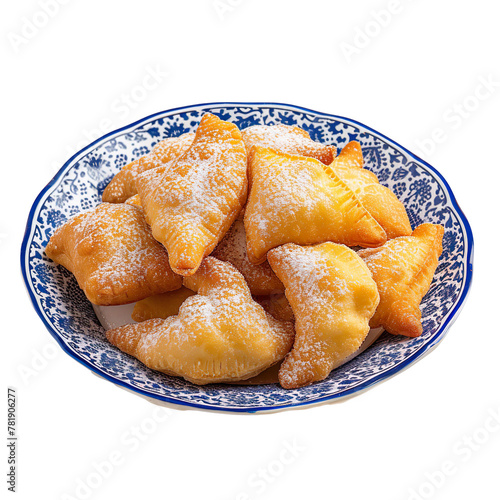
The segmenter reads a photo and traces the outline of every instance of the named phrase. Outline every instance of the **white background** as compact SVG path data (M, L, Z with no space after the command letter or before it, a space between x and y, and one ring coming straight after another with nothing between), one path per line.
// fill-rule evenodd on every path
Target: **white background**
M17 497L22 499L115 498L237 499L248 498L434 499L500 499L500 424L494 426L488 416L500 411L498 216L499 184L500 40L498 3L491 0L459 1L406 0L323 1L221 0L217 9L213 1L119 0L65 0L46 18L38 0L2 2L1 152L1 292L4 382L18 389L19 476ZM474 281L466 306L440 346L426 358L394 378L347 402L297 411L255 416L182 411L159 414L154 405L99 378L59 350L31 307L19 271L19 251L27 215L34 198L72 152L108 130L118 128L151 113L178 106L222 100L285 102L360 120L421 155L446 176L472 226L476 243ZM145 91L137 90L150 70L156 69L159 82ZM97 476L93 465L119 456L119 464ZM271 481L256 482L256 475L268 470ZM489 91L479 87L481 79L496 82ZM123 94L141 98L125 105ZM285 443L299 450L284 456ZM440 142L431 147L428 141L434 133ZM90 479L92 490L76 487ZM140 439L132 437L135 427L142 428ZM467 117L457 114L465 100ZM45 26L29 28L31 20Z

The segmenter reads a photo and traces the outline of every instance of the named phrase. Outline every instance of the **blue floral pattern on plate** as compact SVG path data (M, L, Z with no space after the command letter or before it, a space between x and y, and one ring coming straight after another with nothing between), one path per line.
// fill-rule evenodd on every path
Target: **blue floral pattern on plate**
M21 251L21 265L24 278L35 309L49 331L67 353L96 373L115 383L145 396L169 403L213 410L250 411L274 410L318 403L350 396L391 376L419 359L440 341L463 305L471 282L473 243L471 229L445 180L436 170L393 141L356 121L285 104L263 103L211 103L180 108L155 114L105 136L86 147L69 160L37 197L31 210ZM314 140L335 144L340 149L351 140L358 140L362 146L366 167L377 174L381 183L391 188L405 205L413 228L424 222L440 223L445 227L442 256L431 287L422 304L424 333L421 337L413 339L384 334L371 348L347 364L334 371L325 381L298 390L285 390L275 384L256 386L213 385L198 387L181 379L154 372L109 344L90 304L71 273L50 261L44 254L44 249L55 229L74 215L99 203L103 189L121 167L150 151L161 139L195 131L204 112L210 112L243 128L257 124L271 125L281 123L300 126L309 132Z

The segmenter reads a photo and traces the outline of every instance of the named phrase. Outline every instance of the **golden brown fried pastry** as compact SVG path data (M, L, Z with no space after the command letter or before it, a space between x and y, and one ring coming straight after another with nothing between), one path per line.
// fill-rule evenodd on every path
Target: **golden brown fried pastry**
M352 191L331 169L315 159L278 153L270 149L253 147L248 160L248 170L250 191L245 211L244 221L247 239L247 251L250 262L257 264L265 261L267 251L280 245L291 242L303 245L332 241L350 246L372 247L382 245L386 240L385 231L367 211Z
M102 199L105 202L118 203L124 202L137 193L135 181L138 175L150 169L166 164L179 157L190 147L194 139L195 134L191 133L187 133L178 137L165 139L160 142L154 147L150 153L124 166L113 178L103 192Z
M200 264L204 256L210 254L235 220L245 203L247 191L246 162L246 150L240 132L236 126L208 113L203 116L198 128L194 142L187 152L162 173L155 168L138 177L136 183L140 197L154 236L159 241L167 248L172 269L177 273L185 276L192 275Z
M142 208L142 207L139 195L137 194L129 198L125 201L125 203L138 206Z
M242 137L249 154L252 147L255 146L270 148L277 152L316 158L323 163L328 165L332 162L336 154L336 148L331 145L326 145L313 141L305 130L295 126L281 125L268 126L262 125L255 125L242 130Z
M278 321L266 313L252 298L243 276L230 264L208 256L193 276L184 278L184 285L198 293L184 300L177 316L172 316L166 319L154 319L132 325L127 325L107 332L108 340L122 350L138 359L149 367L167 374L180 376L196 384L202 384L242 380L256 375L283 358L293 345L293 323Z
M276 294L264 296L258 296L254 298L264 309L264 310L270 314L276 319L283 321L294 321L293 311L284 293Z
M185 287L178 288L179 289L161 294L152 296L139 301L135 305L132 314L132 320L139 322L156 318L161 318L165 319L170 316L177 315L182 304L187 298L195 294L193 291Z
M223 239L215 249L212 255L220 260L229 262L235 266L244 276L253 295L266 295L279 293L284 291L283 285L276 276L267 262L256 265L252 264L248 259L246 247L246 238L244 224L242 218L238 218L233 224Z
M370 323L372 329L382 325L389 333L403 335L416 338L422 334L421 313L419 306L421 301L429 289L442 251L443 226L425 223L419 226L414 230L411 236L401 237L390 240L383 246L379 248L359 251L360 257L365 261L377 284L380 296L380 304Z
M332 243L325 243L316 246L304 247L293 244L288 244L271 250L268 254L269 263L285 286L286 294L294 313L296 333L293 349L282 364L279 373L280 384L285 388L298 388L326 378L334 368L340 365L344 359L356 351L361 345L369 330L369 320L373 315L379 302L379 297L376 286L367 267L354 251L345 246Z
M47 256L73 273L88 299L93 303L99 305L115 305L124 304L140 300L148 296L180 288L183 280L170 269L167 252L153 237L147 225L141 208L126 204L112 204L104 203L91 210L77 215L55 231L46 248Z
M334 161L334 167L354 168L363 169L364 164L361 146L358 141L352 141L347 143L341 151L341 152Z
M165 171L165 167L163 165L149 170L143 173L138 176L136 187L140 182L143 192L152 192L155 188L160 183L162 178ZM138 193L137 198L140 202L141 207L143 207L143 203ZM146 220L150 223L148 216L145 212ZM134 200L134 197L129 199L130 200Z
M330 166L334 172L356 195L366 209L381 226L385 230L388 239L411 234L411 225L405 209L403 205L392 191L379 183L377 176L372 172L363 168L363 159L360 144L353 140L345 146L339 155Z

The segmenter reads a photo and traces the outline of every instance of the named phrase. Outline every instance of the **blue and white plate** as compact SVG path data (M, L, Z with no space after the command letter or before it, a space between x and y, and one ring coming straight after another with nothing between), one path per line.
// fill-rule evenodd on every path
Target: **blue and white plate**
M338 400L353 395L390 377L421 358L442 339L462 307L471 283L473 244L471 229L444 178L432 167L387 137L356 121L290 105L270 103L210 103L169 110L150 116L102 137L73 156L61 169L37 197L30 212L21 251L22 273L33 304L43 323L65 352L97 374L112 382L142 395L171 404L213 410L240 412L268 411ZM74 215L99 204L103 189L120 168L150 151L159 140L195 131L204 112L210 112L237 125L240 129L257 124L271 125L280 123L299 126L308 131L314 140L334 144L340 149L349 141L356 140L362 144L366 167L376 173L381 183L391 188L406 207L413 228L424 222L439 223L445 227L442 256L432 285L422 304L424 334L418 338L406 338L385 334L365 352L335 371L324 381L296 390L285 390L276 384L253 386L213 385L198 387L183 380L153 371L109 344L93 309L71 273L50 261L43 252L54 230Z

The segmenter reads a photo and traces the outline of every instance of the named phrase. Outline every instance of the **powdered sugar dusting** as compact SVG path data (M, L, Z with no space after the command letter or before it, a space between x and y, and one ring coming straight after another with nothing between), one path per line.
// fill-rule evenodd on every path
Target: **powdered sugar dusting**
M385 243L386 237L385 232L367 211L349 187L328 167L315 159L276 153L272 149L254 148L249 157L250 194L245 211L245 227L247 234L249 256L252 262L262 262L262 258L269 249L290 242L301 244L309 244L333 241L350 245L375 246Z
M246 151L240 133L236 126L220 120L214 116L207 114L202 119L192 146L184 155L172 164L163 173L157 168L138 177L137 186L148 220L151 224L154 236L167 247L173 267L187 256L194 255L194 248L197 248L196 259L200 263L202 257L213 249L241 209L246 198L247 187L246 168Z
M414 236L403 236L389 240L384 246L375 249L361 250L358 253L373 274L377 283L380 293L385 295L391 288L408 286L423 264L430 249L432 241L426 238L422 238Z
M311 217L318 202L312 197L311 193L322 194L318 190L318 185L312 169L303 168L285 169L291 158L285 156L274 156L271 164L266 166L263 172L258 171L254 174L258 177L260 191L259 202L255 210L248 212L248 222L256 228L256 232L264 237L277 225L270 214L275 213L284 219L293 220L297 218L296 212L298 206L304 217ZM274 175L275 180L278 176L283 178L283 182L266 182L266 177Z
M376 286L366 266L352 250L344 246L331 243L325 243L311 247L303 247L293 244L288 244L270 251L267 257L273 269L284 283L286 296L292 307L296 321L296 338L293 350L280 369L280 381L284 387L298 387L326 377L335 366L358 349L369 330L368 321L374 313L379 300Z
M304 156L313 157L326 164L332 163L336 153L336 147L319 143L310 139L309 134L304 130L294 126L282 125L267 126L261 125L257 125L246 128L242 132L242 136L248 153L253 146L268 147L278 152Z
M253 301L243 278L231 264L208 257L195 275L184 280L187 287L197 290L198 294L187 298L179 309L179 314L168 318L161 323L151 323L152 328L142 331L135 355L153 369L182 376L196 383L208 383L249 378L282 359L291 347L293 340L293 327L291 323L280 322L265 313L261 306ZM125 338L137 331L137 325L130 328L122 327L119 335L111 331L108 336L120 347L120 336Z
M250 263L247 253L246 237L243 220L239 217L233 224L222 241L219 244L212 255L221 260L229 262L235 266L244 276L253 295L267 295L284 291L284 287L272 270L267 262L257 265Z
M113 178L106 188L103 194L103 200L111 202L124 202L138 192L135 183L138 176L144 172L160 166L166 167L173 161L180 157L191 145L196 134L191 133L187 133L178 137L165 139L161 141L153 148L151 152L124 166L120 172Z
M286 295L296 316L298 314L302 321L312 325L318 317L318 310L328 313L328 305L336 293L340 297L348 291L348 282L340 277L331 277L332 271L326 256L320 252L311 250L314 247L303 247L296 245L285 245L270 252L270 255L279 255L279 265L282 273L286 278ZM322 287L325 280L331 285L331 289ZM299 296L301 300L293 300Z
M108 302L116 305L134 301L156 293L161 293L181 287L180 278L174 275L168 264L168 256L164 248L152 237L151 232L145 221L142 208L127 204L113 204L103 203L92 209L75 216L66 224L57 230L47 248L48 255L56 261L63 264L74 273L80 285L91 299L97 303Z
M154 202L172 205L179 211L190 214L195 220L201 221L206 217L206 213L217 214L216 216L224 216L230 211L229 200L237 195L233 188L241 184L241 168L235 170L231 167L242 163L244 157L241 152L234 151L231 145L222 143L208 143L203 146L192 151L190 155L182 158L179 163L171 167L176 171L171 174L160 178L153 195ZM226 194L220 188L222 174L229 190ZM219 170L226 165L223 173Z

